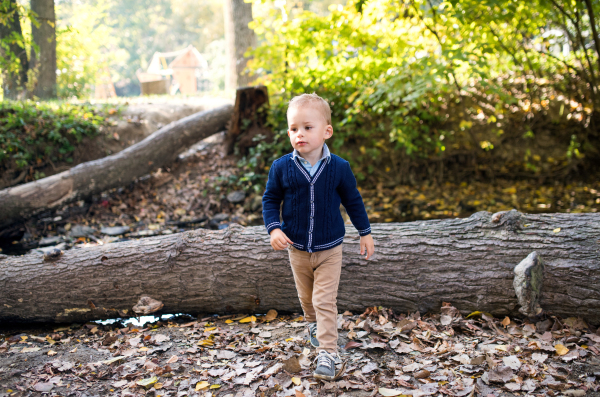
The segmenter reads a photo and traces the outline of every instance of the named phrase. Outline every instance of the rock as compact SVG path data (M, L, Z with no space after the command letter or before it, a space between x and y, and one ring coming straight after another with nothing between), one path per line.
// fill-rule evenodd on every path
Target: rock
M57 260L63 253L63 252L60 248L56 247L53 247L43 250L43 257L45 261L50 261Z
M244 201L246 194L245 192L241 190L237 190L237 191L230 192L227 196L227 200L232 203L238 203Z
M130 230L129 226L116 226L112 227L103 227L100 232L103 234L111 236L116 236L121 235L126 233Z
M213 230L220 230L226 228L227 228L228 224L221 225L221 221L222 222L229 219L229 214L221 213L220 214L216 214L208 223L208 227Z
M223 213L218 213L220 214L216 214L211 220L212 221L221 222L225 220L229 219L229 214Z
M257 212L261 210L262 208L262 197L257 195L252 198L250 205L250 210L254 212Z
M79 237L85 237L90 235L94 235L95 229L89 226L83 225L73 225L70 231L70 236L78 238Z
M62 241L62 237L60 236L49 236L41 239L38 244L40 246L46 246L55 245Z
M543 282L544 263L535 251L534 251L518 264L514 269L515 274L513 284L519 303L521 307L518 311L527 316L532 317L541 313L542 309L539 304Z

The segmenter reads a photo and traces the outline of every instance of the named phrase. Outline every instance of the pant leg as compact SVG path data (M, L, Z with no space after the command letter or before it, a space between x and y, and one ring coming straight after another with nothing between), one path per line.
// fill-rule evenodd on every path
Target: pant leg
M329 250L317 252L317 261L314 273L313 293L312 300L317 320L317 338L319 342L320 348L333 353L337 351L337 342L338 338L337 325L337 295L341 271L342 259L342 244Z
M313 295L313 286L314 278L313 267L311 264L311 253L299 250L290 245L289 244L288 250L291 266L299 299L304 313L304 317L306 321L313 322L318 321L315 312L312 301Z

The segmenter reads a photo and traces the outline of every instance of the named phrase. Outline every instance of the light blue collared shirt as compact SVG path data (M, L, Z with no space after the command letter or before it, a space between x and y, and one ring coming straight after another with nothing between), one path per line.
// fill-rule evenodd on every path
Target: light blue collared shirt
M323 148L322 156L317 162L314 166L311 166L310 162L303 158L295 148L292 155L292 159L295 161L296 157L298 157L300 162L309 173L311 177L315 174L321 164L322 160L326 159L328 163L331 158L331 154L325 142Z

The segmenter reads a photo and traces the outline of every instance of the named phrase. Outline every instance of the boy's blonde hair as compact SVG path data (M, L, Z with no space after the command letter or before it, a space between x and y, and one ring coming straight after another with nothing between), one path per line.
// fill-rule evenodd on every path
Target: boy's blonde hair
M313 106L321 112L327 124L331 126L331 110L327 101L316 94L312 93L313 94L302 94L298 96L293 97L288 104L288 109L287 111L288 115L291 108L298 108L304 106Z

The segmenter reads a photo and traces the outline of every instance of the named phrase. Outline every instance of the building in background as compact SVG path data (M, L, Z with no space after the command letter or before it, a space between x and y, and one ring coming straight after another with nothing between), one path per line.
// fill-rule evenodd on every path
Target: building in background
M146 72L138 71L137 76L140 82L141 92L142 95L158 94L169 94L173 95L178 92L187 95L192 95L200 91L205 91L211 89L210 84L207 78L208 72L208 64L206 60L197 50L194 46L190 45L182 50L170 52L156 52L153 57Z

